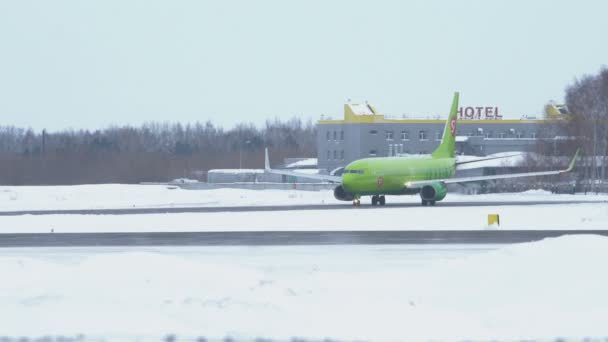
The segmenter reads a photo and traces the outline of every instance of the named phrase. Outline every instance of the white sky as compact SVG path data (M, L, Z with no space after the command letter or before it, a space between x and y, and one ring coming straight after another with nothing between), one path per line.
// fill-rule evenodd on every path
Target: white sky
M340 118L345 100L362 101L367 100L387 115L446 115L453 91L460 90L462 105L497 105L508 118L540 114L543 106L550 99L561 100L566 85L580 74L597 72L608 59L608 46L606 42L608 1L282 1L160 1L0 0L0 125L16 125L38 129L99 128L114 124L139 124L149 120L190 122L209 120L226 127L245 121L261 124L266 118L299 116L316 119L322 114Z

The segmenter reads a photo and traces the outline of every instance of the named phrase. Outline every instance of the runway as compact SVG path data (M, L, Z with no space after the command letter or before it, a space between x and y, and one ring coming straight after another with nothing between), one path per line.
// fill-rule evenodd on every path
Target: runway
M509 231L493 230L474 230L460 231L452 230L430 231L387 231L271 231L249 232L162 232L140 233L40 233L18 234L0 234L0 247L78 247L101 246L279 246L302 245L363 245L444 244L507 244L529 242L566 235L581 234L591 234L608 236L608 230L513 230Z
M78 215L126 215L141 214L184 213L204 213L227 212L283 211L306 210L353 210L352 204L348 202L343 203L333 204L295 205L253 206L219 206L197 207L157 207L135 208L103 209L48 210L1 211L0 216L39 215L55 215L59 214ZM436 207L474 207L507 206L550 205L576 204L597 203L608 203L607 201L588 201L573 200L569 201L495 201L437 202ZM389 203L385 206L380 207L374 206L364 202L357 210L378 210L388 208L405 208L420 207L420 203Z

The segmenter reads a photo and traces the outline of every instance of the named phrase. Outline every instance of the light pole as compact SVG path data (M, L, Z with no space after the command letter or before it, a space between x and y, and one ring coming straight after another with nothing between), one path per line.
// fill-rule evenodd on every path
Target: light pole
M242 169L242 157L243 143L240 144L239 162L239 169ZM252 142L250 140L246 140L244 143L248 145L249 144Z

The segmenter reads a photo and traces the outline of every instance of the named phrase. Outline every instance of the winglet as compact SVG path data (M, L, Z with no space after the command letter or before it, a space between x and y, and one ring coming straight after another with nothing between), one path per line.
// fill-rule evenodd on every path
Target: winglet
M268 151L268 148L265 148L265 171L267 171L271 170L270 167Z
M568 167L564 172L571 172L574 167L576 161L578 157L580 152L580 148L578 148L575 154Z

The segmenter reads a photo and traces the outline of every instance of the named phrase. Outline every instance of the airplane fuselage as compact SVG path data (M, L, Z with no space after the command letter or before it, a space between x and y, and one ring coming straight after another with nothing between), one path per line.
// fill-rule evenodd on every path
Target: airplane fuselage
M418 191L417 189L408 189L406 185L408 182L424 180L443 179L452 177L455 172L455 158L431 158L430 156L417 158L406 157L384 158L368 158L357 160L347 165L342 176L342 185L347 192L351 193L357 197L367 195L397 195L410 193Z

